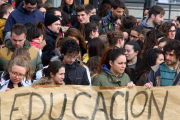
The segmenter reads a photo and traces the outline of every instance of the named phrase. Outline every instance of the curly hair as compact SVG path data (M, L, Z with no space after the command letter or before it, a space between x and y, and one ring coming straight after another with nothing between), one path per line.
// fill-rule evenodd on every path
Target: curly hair
M116 44L117 44L119 39L123 39L123 35L122 31L112 31L108 33L107 36L109 42L109 46L112 47L116 46Z
M70 39L63 42L60 52L61 50L61 54L67 55L65 54L69 53L73 53L76 52L78 54L80 50L79 46L75 40L71 38Z
M176 58L180 58L180 49L179 51L180 45L180 41L176 40L169 40L165 46L164 47L164 53L173 51L173 49L176 56Z
M139 80L139 79L143 73L149 72L151 70L151 66L154 66L156 63L156 59L157 59L159 54L163 54L163 51L162 51L158 49L151 49L149 50L145 53L143 60L142 58L142 60L140 65L136 68L135 67L135 71L136 79ZM144 82L146 81L145 79Z
M165 37L168 37L168 33L171 27L174 26L176 28L175 24L171 22L166 22L164 23L160 26L158 30L162 32L163 32Z

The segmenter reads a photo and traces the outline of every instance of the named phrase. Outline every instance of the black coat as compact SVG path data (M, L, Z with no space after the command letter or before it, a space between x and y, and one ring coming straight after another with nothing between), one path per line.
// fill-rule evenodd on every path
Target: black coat
M76 85L88 85L90 84L89 81L86 70L86 68L81 65L80 66L80 61L76 60L75 61L72 65L70 65L66 64L65 67L65 76L64 81L66 85L71 85L69 84ZM59 58L62 62L63 60L63 56L60 56Z

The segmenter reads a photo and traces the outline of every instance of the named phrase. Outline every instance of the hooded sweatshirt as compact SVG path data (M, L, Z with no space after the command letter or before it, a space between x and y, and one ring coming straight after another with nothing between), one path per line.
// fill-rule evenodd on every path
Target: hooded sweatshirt
M143 18L142 18L139 24L141 26L145 29L156 29L148 24L147 23L147 19L148 21L149 17L145 17Z
M116 87L123 86L127 86L128 83L132 81L130 80L129 76L125 73L120 74L117 76L113 75L111 71L108 69L106 65L102 65L101 69L102 67L102 69L100 73L95 79L93 83L93 86L97 86L108 87Z

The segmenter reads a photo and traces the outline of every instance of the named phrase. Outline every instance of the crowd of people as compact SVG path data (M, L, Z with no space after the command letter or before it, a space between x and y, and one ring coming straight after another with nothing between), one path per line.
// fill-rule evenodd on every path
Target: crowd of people
M165 86L180 85L180 65L179 61L180 57L180 32L180 16L176 16L172 21L164 21L165 10L161 6L155 5L150 8L146 8L143 13L143 18L139 21L133 16L129 14L128 9L123 1L124 0L109 0L103 1L100 10L91 4L85 5L80 3L76 0L61 0L61 5L58 7L53 7L52 4L46 2L46 0L16 0L12 5L5 2L0 2L0 42L1 46L0 51L0 72L1 76L0 87L0 91L8 90L19 87L41 85L84 85L108 87L113 87L126 86L129 88L136 86L144 86L150 88L154 86Z

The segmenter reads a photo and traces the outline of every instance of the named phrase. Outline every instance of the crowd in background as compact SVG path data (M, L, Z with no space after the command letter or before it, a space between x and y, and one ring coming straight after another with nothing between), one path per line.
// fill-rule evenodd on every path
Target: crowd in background
M78 0L61 0L61 4L59 7L55 7L51 4L46 2L46 0L16 0L11 4L6 3L6 1L1 0L0 4L0 42L1 46L0 53L0 70L1 76L0 87L1 91L24 86L45 85L84 85L110 87L126 86L129 88L136 86L144 86L150 88L154 86L165 86L180 85L180 65L179 61L180 55L180 16L177 16L171 21L164 22L165 9L157 5L144 9L142 19L138 21L133 15L129 15L129 12L123 0L103 0L102 4L99 10L92 4L85 5L78 2Z

